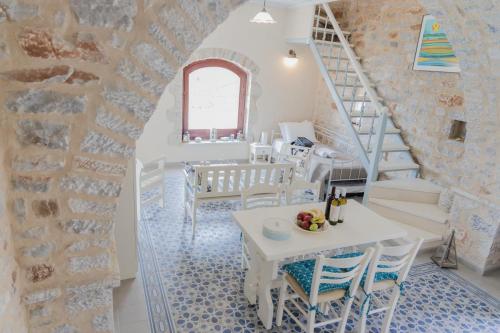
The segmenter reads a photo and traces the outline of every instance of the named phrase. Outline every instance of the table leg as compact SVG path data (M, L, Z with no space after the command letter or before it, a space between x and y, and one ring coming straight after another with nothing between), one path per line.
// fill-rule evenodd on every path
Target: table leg
M259 280L257 288L258 288L258 315L263 324L266 329L271 329L273 320L274 310L271 294L271 290L273 286L273 282L277 277L277 273L278 263L273 261L264 261L260 256L257 260L259 261Z
M244 293L250 304L256 304L257 293L258 279L259 269L258 262L255 258L257 254L256 254L254 246L250 240L247 240L247 247L250 257L250 261L249 266L247 272L245 276L244 287Z

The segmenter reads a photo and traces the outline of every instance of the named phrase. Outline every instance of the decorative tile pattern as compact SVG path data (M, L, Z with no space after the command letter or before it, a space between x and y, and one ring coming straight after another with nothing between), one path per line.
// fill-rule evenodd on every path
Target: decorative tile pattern
M257 317L257 308L248 304L243 293L243 273L240 267L240 231L231 218L231 211L239 207L238 201L214 202L201 207L198 214L197 234L195 240L191 241L191 223L184 220L183 195L183 180L181 169L169 170L166 179L168 192L165 209L153 204L143 207L143 218L140 227L140 261L151 325L153 332L191 332L195 333L218 332L228 333L239 332L266 332ZM401 299L393 320L391 332L498 332L500 327L500 302L461 278L451 271L441 270L431 263L413 266L409 277L405 294ZM274 327L268 332L301 332L300 328L285 317L282 328ZM382 315L373 315L369 321L369 332L379 332L382 324ZM350 317L347 332L354 331L355 322ZM319 332L331 332L335 325L328 325Z

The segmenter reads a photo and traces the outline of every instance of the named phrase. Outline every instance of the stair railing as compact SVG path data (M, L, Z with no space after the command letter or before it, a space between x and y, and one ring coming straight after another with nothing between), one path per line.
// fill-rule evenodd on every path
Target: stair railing
M377 180L379 163L382 156L382 148L388 119L387 108L381 105L378 96L371 85L348 42L327 2L317 6L317 11L315 12L314 35L314 39L309 43L313 54L319 66L328 88L343 120L348 124L348 131L358 149L361 161L367 172L366 188L364 193L363 204L367 204L369 191L372 182ZM344 74L344 84L342 95L343 97L347 81L347 76L349 65L353 68L360 83L365 92L363 96L362 104L361 115L366 111L366 101L369 101L375 110L375 114L378 118L378 122L376 126L373 117L369 131L368 144L366 147L361 141L353 125L351 115L356 98L355 96L356 84L353 85L352 92L351 109L349 114L346 109L343 100L337 91L336 86L330 75L329 70L323 61L322 56L317 47L315 40L327 41L327 34L330 34L332 45L334 40L334 36L337 36L343 51L347 57L348 61ZM341 57L339 49L336 57L337 63L335 78L336 80ZM327 17L321 17L321 9L325 11ZM372 147L372 140L373 132L375 132L374 142ZM333 31L328 27L329 23L333 27ZM324 27L320 27L321 21L323 21ZM333 56L333 45L330 50Z

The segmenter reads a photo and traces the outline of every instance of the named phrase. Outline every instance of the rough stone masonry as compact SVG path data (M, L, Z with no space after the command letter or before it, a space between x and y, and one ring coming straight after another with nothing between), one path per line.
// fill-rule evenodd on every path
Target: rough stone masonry
M135 141L154 110L159 95L191 53L200 43L242 0L59 0L45 1L33 0L0 0L0 122L1 126L0 159L0 332L112 332L112 288L118 284L118 271L112 227L116 204L128 159L133 156ZM498 5L489 0L423 0L424 7L447 22L454 47L471 61L463 66L464 102L468 109L477 108L478 119L497 107L494 84L497 73L485 73L483 63L499 63ZM470 43L471 34L465 31L473 24L482 43Z

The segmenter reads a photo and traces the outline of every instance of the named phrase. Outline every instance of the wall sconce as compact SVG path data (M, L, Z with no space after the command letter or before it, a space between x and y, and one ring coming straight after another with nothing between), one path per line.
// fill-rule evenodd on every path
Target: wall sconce
M296 54L294 50L290 49L288 54L283 60L284 64L288 67L294 67L298 63L298 59Z

